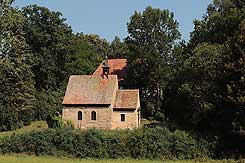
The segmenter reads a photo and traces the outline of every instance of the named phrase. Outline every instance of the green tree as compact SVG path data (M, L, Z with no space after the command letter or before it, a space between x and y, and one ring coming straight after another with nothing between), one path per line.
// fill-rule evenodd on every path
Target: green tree
M87 36L83 34L77 34L73 36L71 41L68 47L68 52L66 58L66 62L65 67L66 65L66 71L68 75L68 76L74 74L80 75L85 74L92 74L104 58L103 54L99 53L99 50L97 46L101 46L96 43L92 44L91 42L91 38L88 40ZM104 41L97 38L96 37L97 42ZM103 48L103 43L102 45L102 50ZM107 45L106 42L105 45Z
M199 125L199 129L201 130L205 128L209 130L212 129L222 135L226 135L243 134L245 125L244 119L245 97L245 84L244 80L245 76L244 34L245 28L244 22L245 16L245 2L240 0L214 0L214 2L208 6L207 12L204 16L203 20L195 20L195 28L191 35L190 41L183 55L185 59L183 63L185 63L179 73L179 77L176 80L178 98L172 99L172 103L180 104L174 108L181 107L186 114L181 114L187 116L186 120L180 123L187 122ZM188 112L192 112L193 120L189 117L188 118ZM170 107L168 112L171 112Z
M207 114L215 109L220 98L220 94L222 93L222 89L219 85L219 80L222 76L223 72L222 71L222 54L224 50L224 46L216 44L212 45L213 44L204 43L199 45L190 53L188 58L180 62L182 63L181 67L176 74L174 79L171 84L172 85L166 104L166 113L168 117L177 122L183 127L190 129L198 129L200 124L204 118L206 118ZM207 127L209 122L206 121L205 124Z
M110 46L110 50L111 52L110 57L115 58L124 58L126 57L126 53L128 53L128 48L126 43L121 41L119 37L116 36L112 42L111 42Z
M65 23L65 20L60 12L51 11L47 8L34 5L30 5L22 8L22 13L26 19L24 26L25 37L26 41L30 48L31 56L33 60L33 64L31 69L34 74L35 84L35 88L38 90L35 94L37 100L35 104L35 118L45 120L49 116L53 116L57 111L61 111L61 105L62 101L61 99L64 95L64 89L65 91L64 83L68 77L67 78L68 73L66 67L66 62L70 44L73 36L71 28Z
M30 68L32 63L32 59L30 57L30 53L28 44L26 42L24 35L24 25L25 19L22 15L20 11L9 6L5 6L2 11L0 18L0 36L1 40L0 45L1 49L0 54L0 95L0 109L1 113L0 124L0 130L12 130L17 128L24 124L29 124L33 117L33 111L35 99L35 90L34 85L33 74Z
M142 102L143 106L143 113L151 116L160 110L162 112L163 108L162 103L164 99L163 93L167 86L172 76L172 72L171 64L173 63L174 59L173 49L175 48L177 40L180 38L180 34L178 30L178 23L174 19L174 14L166 10L154 9L148 6L142 13L136 12L132 15L128 24L128 32L129 34L125 41L129 49L129 53L127 54L128 64L128 80L132 86L140 89Z
M61 115L62 111L62 101L64 96L64 92L63 89L51 90L47 90L43 89L37 92L36 90L36 96L35 94L36 99L35 108L35 119L38 120L47 120L48 117L53 117L58 111Z
M34 59L35 63L32 68L35 75L36 88L39 89L58 88L60 83L64 80L66 76L65 67L65 63L67 51L67 48L70 42L72 35L72 31L70 27L65 23L65 19L61 17L63 15L59 12L51 11L47 8L34 5L30 5L22 9L23 14L27 20L24 27L25 31L25 38L31 49L31 53Z
M199 43L205 42L222 44L226 42L229 38L234 37L235 34L238 30L241 23L244 19L245 17L244 8L245 2L242 0L214 0L212 4L209 5L207 9L207 13L204 15L202 20L195 20L194 22L194 26L195 24L194 30L191 34L190 45L194 47Z
M97 35L93 34L86 34L88 35L83 35L83 38L88 45L93 48L93 49L96 53L100 55L100 57L104 59L107 54L108 56L109 50L109 44L106 40L101 38Z

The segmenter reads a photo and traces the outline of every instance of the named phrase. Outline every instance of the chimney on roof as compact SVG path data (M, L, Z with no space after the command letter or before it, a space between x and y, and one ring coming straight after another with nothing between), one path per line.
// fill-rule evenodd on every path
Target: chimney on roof
M103 71L103 76L106 76L108 79L109 71L110 68L108 62L108 58L106 55L106 58L103 62L103 67L102 65Z

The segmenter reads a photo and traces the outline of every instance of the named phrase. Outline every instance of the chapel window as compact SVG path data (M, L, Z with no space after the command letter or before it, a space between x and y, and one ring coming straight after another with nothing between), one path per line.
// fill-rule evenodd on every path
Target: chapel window
M97 112L93 111L91 113L91 120L96 120L96 113Z
M125 114L121 114L121 121L124 122L125 120Z
M82 120L82 112L80 110L78 113L78 120Z

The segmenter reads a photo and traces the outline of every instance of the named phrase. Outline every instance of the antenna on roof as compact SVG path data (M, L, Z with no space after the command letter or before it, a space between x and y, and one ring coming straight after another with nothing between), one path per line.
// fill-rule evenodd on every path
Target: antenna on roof
M103 62L103 67L102 65L103 71L103 76L106 76L108 78L110 66L109 68L108 57L107 55L105 59Z

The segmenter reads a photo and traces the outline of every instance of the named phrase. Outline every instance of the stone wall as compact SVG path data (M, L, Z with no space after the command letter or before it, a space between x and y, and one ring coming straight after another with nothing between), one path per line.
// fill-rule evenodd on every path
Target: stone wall
M64 107L62 110L62 119L65 120L71 120L74 124L75 128L79 128L83 129L88 128L96 128L109 130L112 129L129 129L138 128L140 125L140 120L139 122L140 116L140 112L136 110L114 110L110 107ZM96 111L96 120L91 120L91 115L92 111ZM78 120L78 112L81 111L82 113L82 120ZM125 121L121 121L121 114L125 114Z
M138 114L137 110L127 111L125 110L124 112L123 110L121 111L114 110L112 114L112 129L128 129L137 128L139 127L138 118ZM125 121L121 121L121 114L125 114Z
M62 116L63 120L72 120L75 126L75 128L82 128L80 129L88 128L92 128L107 129L111 129L112 115L112 109L107 107L64 107L62 110ZM94 111L96 112L96 120L91 120L91 112ZM78 120L78 112L81 111L82 113L82 120Z

